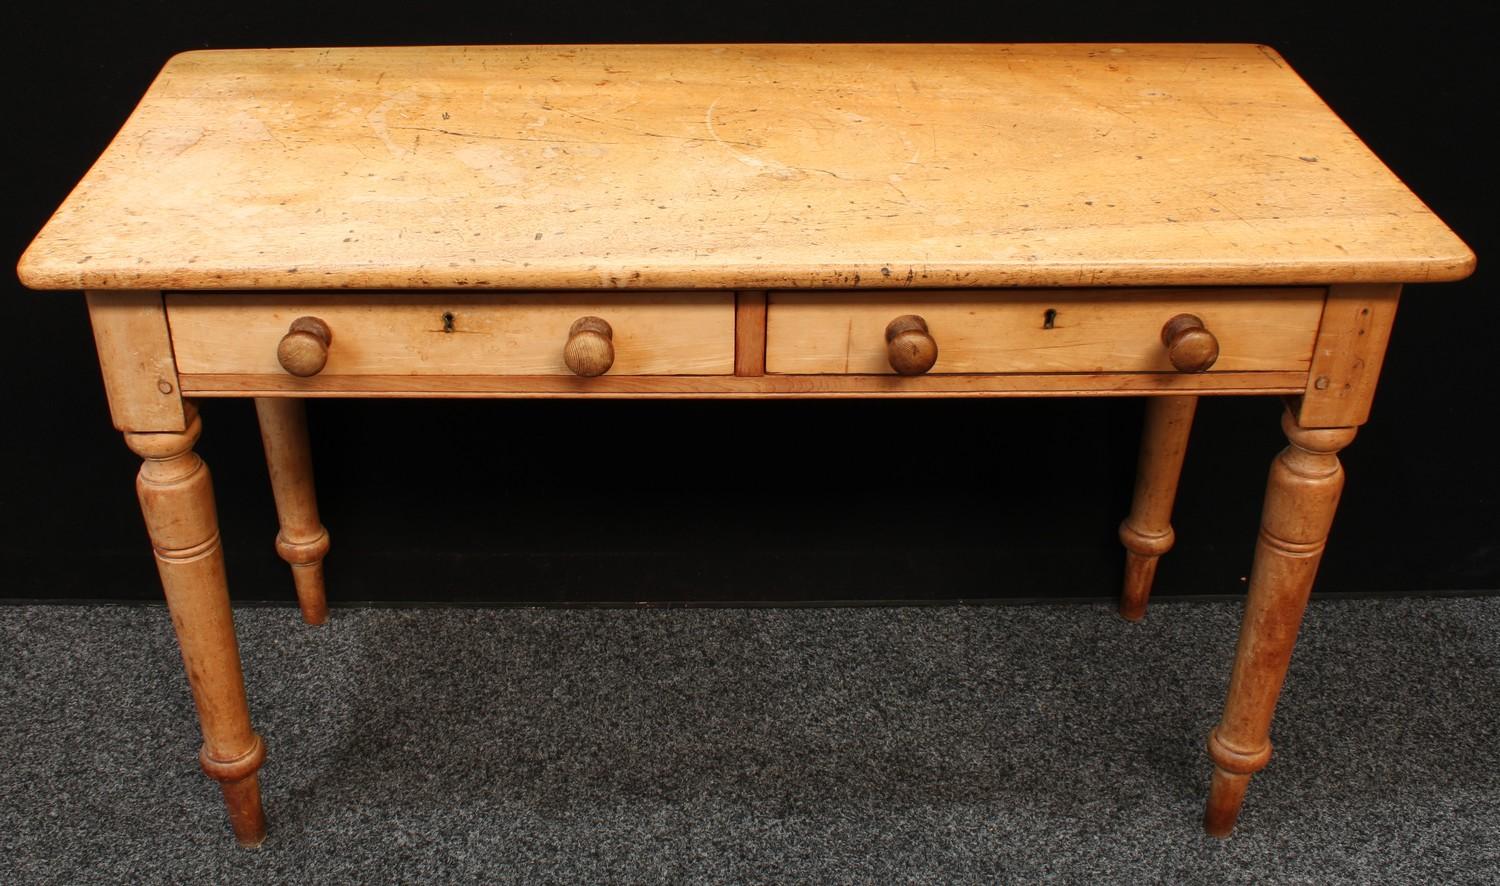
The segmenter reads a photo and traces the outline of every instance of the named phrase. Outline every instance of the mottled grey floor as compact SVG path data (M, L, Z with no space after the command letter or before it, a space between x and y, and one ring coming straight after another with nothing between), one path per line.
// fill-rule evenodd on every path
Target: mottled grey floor
M1238 622L1235 604L1157 604L1143 625L1124 624L1105 606L709 610L339 609L324 629L305 628L291 609L253 608L237 611L253 713L272 754L262 773L272 836L259 852L234 849L214 785L197 772L195 721L166 615L162 608L0 606L0 882L531 882L1278 882L1497 882L1500 863L1500 597L1317 602L1311 607L1276 724L1277 758L1255 782L1235 838L1223 842L1201 835L1198 822L1209 770L1202 742L1219 709Z

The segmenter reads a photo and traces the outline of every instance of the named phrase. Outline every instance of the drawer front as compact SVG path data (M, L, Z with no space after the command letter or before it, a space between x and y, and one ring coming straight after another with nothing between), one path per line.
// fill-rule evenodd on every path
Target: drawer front
M607 375L725 375L734 373L734 301L732 293L505 294L376 292L321 295L298 293L172 293L166 297L168 319L179 372L189 374L288 376L278 361L278 346L293 320L307 315L322 320L331 334L321 377L428 375L453 376L476 375L572 376L563 358L572 323L584 315L604 318L612 329L614 359Z
M1220 353L1209 372L1308 370L1325 296L1324 288L1274 289L1032 290L857 292L772 292L767 300L766 372L782 374L892 374L885 337L886 324L900 315L915 314L924 319L939 352L930 373L964 374L1076 372L1080 373L1175 372L1162 338L1163 326L1176 314L1195 314L1218 340Z

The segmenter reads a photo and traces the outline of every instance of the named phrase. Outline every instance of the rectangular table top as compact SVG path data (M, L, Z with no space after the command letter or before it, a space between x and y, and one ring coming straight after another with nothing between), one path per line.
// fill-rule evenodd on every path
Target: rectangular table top
M490 46L196 51L172 57L112 144L41 232L19 265L22 282L42 289L874 287L1299 284L1449 280L1469 274L1475 257L1349 130L1273 50L1257 45L1043 45Z

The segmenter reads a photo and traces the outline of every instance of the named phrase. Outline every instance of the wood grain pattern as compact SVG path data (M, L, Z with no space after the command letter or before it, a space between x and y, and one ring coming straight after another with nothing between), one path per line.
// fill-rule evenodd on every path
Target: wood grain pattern
M162 296L156 291L126 291L122 292L87 292L86 298L106 393L115 428L122 431L183 431L186 427L185 414Z
M736 293L736 334L735 375L745 377L761 376L765 373L766 295L764 291L747 290Z
M1251 775L1265 767L1271 758L1270 727L1302 618L1344 484L1344 472L1336 455L1354 439L1356 428L1307 429L1299 426L1289 408L1281 419L1289 444L1275 459L1271 467L1239 639L1222 719L1209 736L1208 749L1215 766L1204 816L1205 831L1215 836L1227 836L1233 828Z
M1190 314L1181 314L1169 319L1162 329L1162 340L1167 349L1169 360L1178 371L1197 372L1207 371L1217 360L1219 353L1219 344L1213 332L1205 327L1200 317Z
M1304 427L1355 427L1367 421L1394 321L1401 287L1393 284L1330 286L1310 369L1307 389L1296 407L1298 423Z
M586 316L575 320L570 327L567 340L564 346L564 364L577 376L590 378L605 374L614 363L613 330L606 320L592 316Z
M182 376L184 391L198 397L283 396L546 398L592 397L779 398L861 397L1041 396L1052 397L1165 394L1187 392L1198 394L1295 394L1306 385L1306 372L1228 372L1195 374L1167 373L1127 374L1024 374L919 376L907 377L894 375L850 376L823 375L742 377L728 376L603 376L593 379L562 376L436 376L414 375L318 376L301 380L283 373L242 375L208 374Z
M171 58L123 129L21 259L19 274L26 285L43 289L344 288L731 288L1287 284L1447 280L1468 275L1474 256L1346 127L1272 49L1257 45L1031 45L468 46L194 51Z
M918 315L906 314L895 317L887 324L883 336L886 342L887 363L895 373L906 376L918 375L928 372L935 365L938 355L938 346L925 319Z
M322 625L328 616L323 561L330 548L330 536L319 519L305 406L301 400L290 398L260 398L255 403L279 524L275 545L278 554L291 568L300 610L306 624Z
M184 432L126 433L126 443L144 460L136 482L138 495L204 737L199 759L203 772L220 782L233 831L241 846L258 846L267 836L257 773L266 755L264 743L252 729L230 603L211 479L207 466L192 448L202 433L201 419L189 405Z
M327 324L319 318L305 316L294 319L277 346L277 361L284 370L296 376L305 377L315 375L325 367L332 336Z
M1119 609L1125 620L1137 621L1144 617L1159 559L1172 548L1176 538L1170 519L1198 400L1197 396L1166 396L1151 399L1147 404L1131 510L1118 529L1119 538L1126 549L1125 574Z
M1161 334L1163 325L1178 313L1198 314L1219 340L1220 353L1210 372L1307 370L1322 308L1322 288L1216 290L1053 290L906 292L773 292L769 294L766 368L771 373L892 373L885 334L888 323L902 314L921 314L940 350L931 373L1018 372L1175 372Z
M611 325L614 356L610 374L635 375L678 374L728 375L734 371L735 315L732 293L633 293L601 298L594 294L363 293L360 297L319 292L283 294L171 293L166 298L174 350L182 373L284 374L277 358L278 345L293 319L310 314L324 321L333 333L325 367L307 383L331 376L404 374L417 375L573 375L563 356L573 322L594 314Z

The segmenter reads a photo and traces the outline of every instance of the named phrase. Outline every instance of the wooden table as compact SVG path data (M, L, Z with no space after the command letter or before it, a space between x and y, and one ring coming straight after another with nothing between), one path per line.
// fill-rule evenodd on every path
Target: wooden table
M1119 532L1127 550L1122 615L1142 617L1158 558L1173 545L1169 514L1198 396L1282 395L1289 446L1273 459L1228 702L1207 743L1214 766L1204 826L1218 836L1231 831L1251 774L1268 764L1271 717L1344 479L1337 455L1367 418L1402 283L1461 279L1474 268L1473 253L1382 165L1272 49L1254 45L735 45L310 49L189 52L172 58L120 133L21 258L20 278L34 289L85 290L114 423L143 462L137 487L202 725L202 768L221 783L236 838L251 847L266 835L257 777L266 750L249 722L208 470L192 449L202 430L195 399L253 397L259 414L281 526L276 549L290 564L306 622L327 618L321 563L330 545L315 506L304 397L881 397L1150 396L1134 503Z

